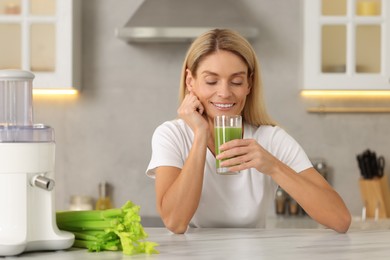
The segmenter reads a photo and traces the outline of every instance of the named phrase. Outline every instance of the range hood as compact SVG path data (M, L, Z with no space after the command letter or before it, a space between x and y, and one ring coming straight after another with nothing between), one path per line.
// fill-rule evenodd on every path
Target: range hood
M258 29L248 20L248 16L242 9L243 2L232 0L144 0L133 16L127 22L124 27L116 28L115 35L119 38L130 43L135 42L190 42L204 32L213 28L229 28L235 30L248 39L255 38L258 34Z

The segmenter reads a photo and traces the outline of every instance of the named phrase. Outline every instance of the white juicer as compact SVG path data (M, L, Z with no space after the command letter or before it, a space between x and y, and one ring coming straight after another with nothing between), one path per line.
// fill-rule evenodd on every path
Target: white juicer
M17 70L0 70L0 203L1 207L0 220L0 256L17 255L26 251L59 250L71 247L74 241L74 234L59 230L56 223L54 199L54 180L55 150L54 129L48 126L40 124L33 124L32 97L32 83L34 76L31 72Z

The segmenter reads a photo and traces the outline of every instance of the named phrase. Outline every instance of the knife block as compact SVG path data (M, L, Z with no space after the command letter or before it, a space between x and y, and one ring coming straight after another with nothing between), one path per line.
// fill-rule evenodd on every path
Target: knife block
M366 208L366 218L374 218L376 214L375 213L376 209L377 211L378 218L390 218L390 194L388 180L387 175L380 178L368 179L360 179L359 184L363 203Z

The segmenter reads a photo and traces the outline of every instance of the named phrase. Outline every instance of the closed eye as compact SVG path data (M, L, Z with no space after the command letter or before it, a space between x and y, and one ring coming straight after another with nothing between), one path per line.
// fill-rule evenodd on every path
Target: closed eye
M206 81L206 84L211 85L216 85L217 83L217 81Z
M240 86L244 83L242 82L231 82L231 84L236 86Z

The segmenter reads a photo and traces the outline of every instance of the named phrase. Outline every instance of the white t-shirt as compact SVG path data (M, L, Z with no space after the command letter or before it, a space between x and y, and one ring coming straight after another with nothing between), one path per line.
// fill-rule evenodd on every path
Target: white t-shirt
M277 185L270 177L258 171L254 168L242 171L237 175L220 175L216 173L216 160L211 151L207 149L202 192L199 205L190 223L190 227L225 227L260 228L265 227L265 221L270 203L273 203ZM193 131L181 118L172 121L168 121L159 126L155 131L152 140L152 157L146 172L149 177L155 178L155 169L160 166L172 166L182 169L185 161L189 154L193 141ZM266 126L257 127L244 123L244 139L256 139L259 144L273 155L298 173L313 166L299 144L280 127Z

